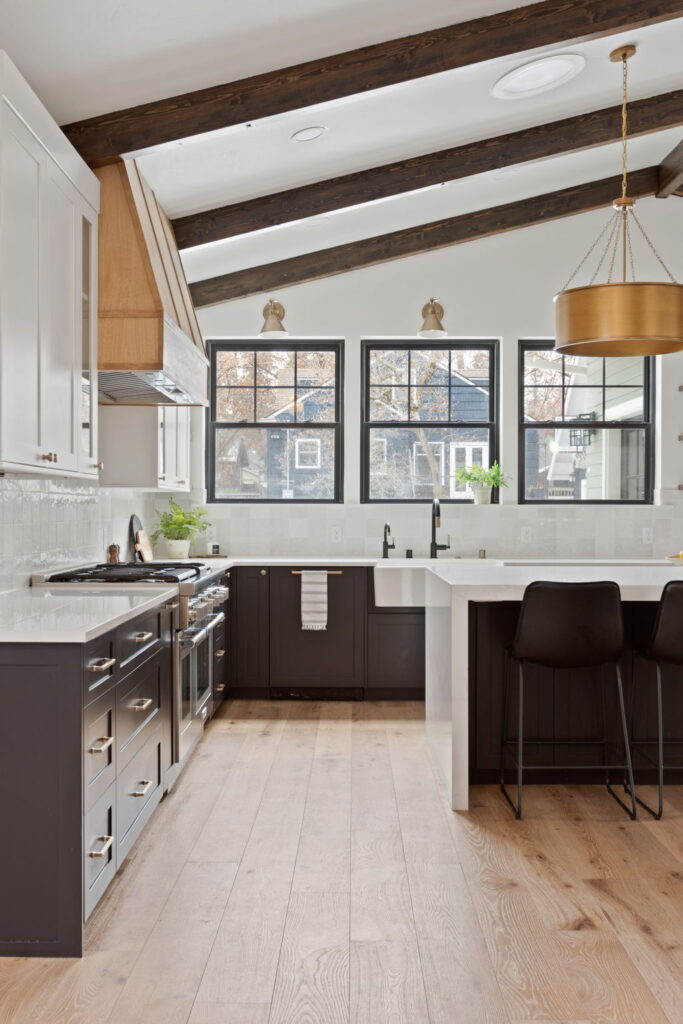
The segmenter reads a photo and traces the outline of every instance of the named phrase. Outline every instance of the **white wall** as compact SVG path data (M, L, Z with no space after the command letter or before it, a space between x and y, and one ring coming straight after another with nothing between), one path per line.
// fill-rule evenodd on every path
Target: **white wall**
M552 295L559 290L606 220L609 211L601 210L277 291L275 295L287 309L286 324L291 336L342 337L346 339L345 405L345 504L340 506L211 506L211 513L223 551L298 554L313 550L331 554L376 553L380 548L383 521L390 521L400 548L414 547L416 556L427 551L429 522L427 505L360 505L359 455L360 435L360 338L370 336L412 336L419 329L421 305L433 294L446 308L445 325L454 338L501 338L501 464L515 482L517 471L517 351L519 338L551 338L554 332ZM683 395L677 389L683 382L683 354L664 357L658 399L661 412L657 460L657 507L559 507L517 506L515 485L503 492L501 507L445 506L445 530L452 533L457 554L471 554L483 546L492 554L665 554L683 547L683 493L676 488L683 482ZM683 278L683 202L675 198L665 201L649 199L638 204L639 215L673 271ZM206 337L253 337L260 327L266 294L200 310L200 323ZM661 278L652 258L641 250L640 277ZM342 541L332 542L333 526L342 528ZM195 436L202 420L195 417Z

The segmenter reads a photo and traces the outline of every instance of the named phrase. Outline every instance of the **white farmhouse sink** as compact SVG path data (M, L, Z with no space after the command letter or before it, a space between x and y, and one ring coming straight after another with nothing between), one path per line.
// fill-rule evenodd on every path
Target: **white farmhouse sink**
M387 560L375 565L374 570L375 600L376 605L382 607L421 607L425 605L425 569L435 564L435 559L411 559L409 560ZM496 561L465 558L440 558L439 562L452 566L478 565L482 566Z

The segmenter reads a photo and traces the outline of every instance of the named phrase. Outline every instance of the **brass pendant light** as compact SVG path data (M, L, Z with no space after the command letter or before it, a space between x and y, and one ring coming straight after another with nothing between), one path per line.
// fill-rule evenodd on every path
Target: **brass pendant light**
M634 45L626 45L610 53L610 60L622 63L622 195L613 202L614 212L555 300L556 306L556 337L555 350L569 355L614 356L658 355L683 350L683 286L677 282L652 243L635 213L635 199L628 194L627 145L628 59L636 53ZM668 277L668 282L642 282L636 280L632 243L632 222ZM604 244L589 286L567 288L601 243ZM604 264L607 269L607 283L594 283ZM612 281L612 274L619 261L621 266L621 281Z

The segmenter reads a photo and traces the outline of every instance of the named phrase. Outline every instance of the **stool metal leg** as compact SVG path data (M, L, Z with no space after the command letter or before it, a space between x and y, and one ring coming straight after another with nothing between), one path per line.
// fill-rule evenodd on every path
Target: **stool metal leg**
M661 663L656 661L657 705L658 745L658 808L656 813L643 799L637 798L637 802L657 820L662 819L664 800L664 760L663 717L662 686Z
M620 716L621 722L626 764L626 773L631 801L631 808L622 800L608 782L607 789L610 794L629 814L633 821L637 816L637 802L633 771L628 729L621 673L619 664L615 663L616 678Z

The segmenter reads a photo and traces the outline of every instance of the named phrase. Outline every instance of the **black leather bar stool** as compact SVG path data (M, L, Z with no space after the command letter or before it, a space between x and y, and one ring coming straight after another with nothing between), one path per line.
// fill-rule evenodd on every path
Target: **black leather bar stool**
M500 763L500 789L519 820L522 815L524 770L555 770L604 768L606 789L634 820L637 808L621 675L618 660L624 648L624 629L619 586L613 582L572 583L539 581L531 584L525 590L515 636L508 654L518 665L518 726L516 739L509 739L506 734L509 709L509 686L506 672ZM597 667L610 664L614 667L626 762L617 764L608 764L608 745L603 694L603 739L598 741L539 739L524 740L524 670L527 663L558 669ZM603 747L603 762L598 765L528 765L524 763L525 743L542 745L578 743L587 746L594 745ZM631 801L630 809L611 787L609 774L612 769L623 770ZM506 754L510 757L517 770L517 802L512 801L505 784Z
M683 765L664 765L664 746L683 742L674 740L664 741L663 734L662 668L663 662L683 667L683 579L666 583L661 596L652 635L646 649L637 653L643 657L654 662L656 671L657 709L657 740L647 740L631 741L633 751L639 753L654 767L658 768L658 807L657 812L638 797L638 802L658 820L662 818L664 798L664 771L683 767ZM644 748L657 745L657 761L653 759ZM634 707L631 701L631 712Z

